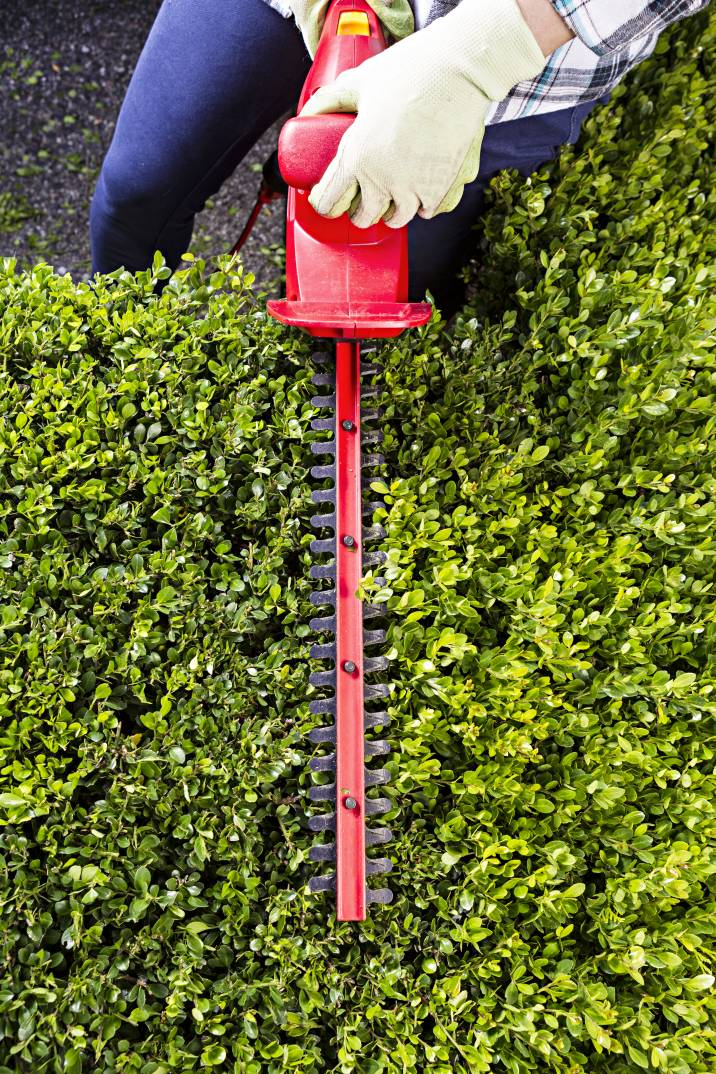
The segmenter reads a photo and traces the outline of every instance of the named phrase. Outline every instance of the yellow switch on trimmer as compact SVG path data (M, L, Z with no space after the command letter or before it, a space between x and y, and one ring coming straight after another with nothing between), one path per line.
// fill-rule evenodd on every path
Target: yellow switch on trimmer
M359 11L342 12L338 19L337 35L366 36L370 36L370 29L367 13Z

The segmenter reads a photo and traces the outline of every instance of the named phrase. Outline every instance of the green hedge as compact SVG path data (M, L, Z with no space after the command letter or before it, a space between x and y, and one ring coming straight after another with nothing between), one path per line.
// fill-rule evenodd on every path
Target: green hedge
M714 26L704 18L683 23L588 126L581 146L525 184L507 176L496 181L473 278L471 305L448 332L439 321L385 348L387 576L396 687L392 701L395 903L373 911L365 926L335 925L327 900L307 895L308 704L311 347L267 319L242 275L193 266L152 297L161 269L78 287L42 266L22 275L6 260L0 276L0 657L2 974L0 978L0 1073L281 1072L584 1074L712 1074L716 1068L714 678L716 212Z

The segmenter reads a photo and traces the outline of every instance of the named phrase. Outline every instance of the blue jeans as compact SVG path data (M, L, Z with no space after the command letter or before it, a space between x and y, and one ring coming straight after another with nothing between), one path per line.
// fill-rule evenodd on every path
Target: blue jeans
M190 244L195 216L261 136L280 116L294 108L311 62L296 26L259 0L164 0L134 71L93 196L90 223L93 271L108 272L122 266L134 272L148 267L157 248L172 268ZM428 221L417 218L409 225L410 298L420 299L428 287L437 295L446 288L467 249L470 229L480 215L486 182L503 168L517 168L525 177L556 154L562 144L576 141L582 120L595 105L591 104L489 126L485 133L479 177L468 186L457 209Z

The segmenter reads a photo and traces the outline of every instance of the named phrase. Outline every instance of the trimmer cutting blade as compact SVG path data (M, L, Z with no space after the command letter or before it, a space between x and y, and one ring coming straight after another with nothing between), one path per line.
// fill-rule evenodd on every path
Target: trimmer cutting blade
M311 800L333 807L308 819L311 829L329 836L311 850L311 859L333 864L330 872L310 880L311 891L335 891L337 920L364 920L368 903L391 901L390 889L367 887L367 877L391 871L390 858L367 855L367 849L391 840L387 827L368 827L366 821L390 811L392 803L377 790L390 779L387 769L366 767L366 761L389 753L388 741L366 735L366 730L383 729L389 720L384 706L390 689L380 678L387 666L386 658L373 652L386 641L384 628L366 629L364 621L384 616L382 606L364 605L356 594L365 570L379 565L383 554L367 546L382 536L381 528L369 525L376 503L363 504L362 491L383 462L381 455L361 450L380 442L381 434L371 425L380 415L375 406L361 413L361 400L378 394L373 386L361 389L360 339L388 338L430 319L430 304L407 302L407 229L391 229L382 222L364 230L354 226L347 214L332 220L317 215L307 197L335 154L338 143L354 118L346 114L293 118L283 128L279 143L279 163L288 187L286 250L287 299L269 302L269 312L283 323L303 328L313 336L337 339L335 361L327 355L320 356L323 371L314 376L314 384L327 390L312 401L324 412L311 423L318 436L311 449L324 460L312 468L312 476L324 484L312 496L322 509L311 522L323 535L312 542L311 549L320 558L310 573L321 585L312 599L322 612L310 625L324 637L312 649L313 659L330 662L328 669L313 672L310 682L327 694L311 703L311 711L332 721L311 731L310 739L332 751L311 761L311 771L330 780L311 787ZM314 90L387 47L374 11L362 0L335 0L328 13L319 46L299 102L299 110ZM371 366L362 372L375 378L378 371Z

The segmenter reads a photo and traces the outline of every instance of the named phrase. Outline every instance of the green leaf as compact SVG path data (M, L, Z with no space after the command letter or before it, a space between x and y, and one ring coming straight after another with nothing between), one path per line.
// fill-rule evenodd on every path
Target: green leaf
M213 1066L218 1065L224 1062L227 1054L225 1048L217 1044L213 1044L204 1049L201 1054L202 1063L207 1066Z

